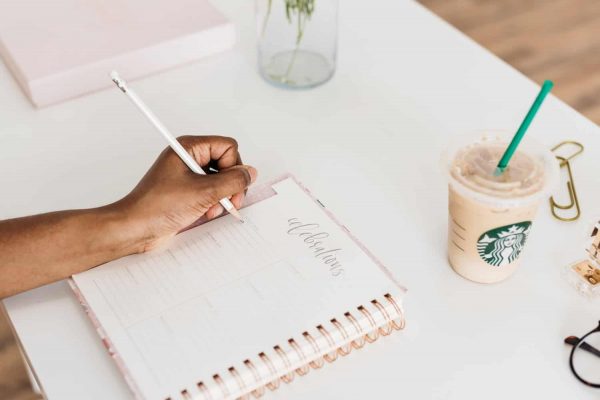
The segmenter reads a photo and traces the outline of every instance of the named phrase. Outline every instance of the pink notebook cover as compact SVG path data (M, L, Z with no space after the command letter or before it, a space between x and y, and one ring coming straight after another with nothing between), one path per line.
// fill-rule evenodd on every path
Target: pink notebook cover
M320 206L324 208L328 216L339 226L344 229L349 236L380 268L395 285L399 288L401 293L406 293L406 288L400 284L388 268L363 245L308 189L291 174L286 174L280 177L262 185L250 189L244 202L244 208L276 195L276 193L272 186L286 179L291 179L295 182ZM73 279L69 279L69 283L75 295L94 326L103 344L116 364L136 398L142 398L141 393L122 359L98 320L94 312L89 306L84 296ZM202 219L187 229L191 229L206 222L206 220Z
M206 0L57 0L49 1L27 0L2 0L0 4L0 55L30 100L37 106L43 106L71 98L112 85L107 73L114 69L127 79L133 79L183 64L229 48L235 43L236 35L233 25Z

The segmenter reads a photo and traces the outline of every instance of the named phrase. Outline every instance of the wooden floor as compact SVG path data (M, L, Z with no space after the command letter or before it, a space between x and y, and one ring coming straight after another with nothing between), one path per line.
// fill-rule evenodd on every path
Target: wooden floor
M497 55L537 82L550 79L556 83L553 93L595 122L600 124L600 0L419 0L425 5ZM4 317L0 313L0 399L28 400L38 398L32 392L13 337Z
M30 387L29 379L23 364L21 356L7 321L4 314L4 310L0 309L0 399L23 400L28 400L39 399L40 397L34 394Z
M554 94L596 123L600 125L600 0L420 0L420 2L485 47L529 77L539 83L547 79L553 80L555 84Z

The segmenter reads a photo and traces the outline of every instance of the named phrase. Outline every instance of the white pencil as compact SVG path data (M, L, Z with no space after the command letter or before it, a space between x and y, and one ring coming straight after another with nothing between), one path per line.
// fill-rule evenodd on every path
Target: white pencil
M183 147L160 121L156 116L145 104L133 90L127 87L126 82L120 77L116 71L112 71L110 77L120 90L127 95L134 104L148 119L167 141L169 145L187 166L195 173L205 175L205 171L200 167L196 161ZM218 201L226 210L237 219L242 222L244 221L239 212L234 206L229 199L225 198Z

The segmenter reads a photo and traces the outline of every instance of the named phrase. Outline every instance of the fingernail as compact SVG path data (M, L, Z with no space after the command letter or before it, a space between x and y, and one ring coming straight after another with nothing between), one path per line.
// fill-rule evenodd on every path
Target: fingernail
M256 180L258 174L257 170L253 167L249 166L247 166L247 170L250 175L251 179L251 181L253 184Z

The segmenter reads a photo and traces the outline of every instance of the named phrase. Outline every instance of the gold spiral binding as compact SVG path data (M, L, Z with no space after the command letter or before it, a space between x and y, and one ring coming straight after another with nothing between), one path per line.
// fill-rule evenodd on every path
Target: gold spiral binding
M212 400L212 397L209 391L206 387L203 382L199 382L198 381L197 386L199 390L202 394L205 400Z
M378 329L380 334L383 336L387 336L392 333L393 329L391 323L391 318L389 314L381 304L376 300L372 300L371 303L376 307L383 317L387 323L383 326Z
M261 379L260 375L258 371L252 362L248 359L244 360L244 364L251 372L255 381L255 382L259 382ZM265 392L265 386L261 386L261 387L252 391L251 393L255 398L259 398L263 396Z
M362 328L358 322L352 314L348 312L347 311L344 315L352 324L356 331L356 333L360 335L359 338L352 341L351 344L352 347L357 350L361 348L365 345L366 341L363 333L363 329Z
M268 356L263 352L259 353L259 357L263 363L267 366L272 376L276 376L277 372L277 371ZM277 377L272 381L266 384L267 388L272 391L277 389L279 387L280 383L280 379Z
M337 327L336 328L340 333L342 337L344 342L348 342L349 336L346 330L341 323L339 323L335 318L330 320L333 326ZM338 352L341 356L345 356L349 354L352 350L352 346L350 345L343 345L338 348Z
M396 323L396 319L392 318L392 327L397 330L402 330L405 326L404 312L394 299L393 296L388 293L384 295L384 297L389 303L391 303L400 321L400 323Z
M335 346L335 342L333 338L330 334L322 325L318 325L316 328L323 337L325 337L326 341L327 341L330 348L334 348ZM323 355L323 359L328 362L330 363L334 362L337 358L338 354L336 348L336 350L330 353Z
M365 334L365 338L367 342L372 343L378 339L379 335L378 328L372 315L365 307L361 305L361 306L357 307L357 308L367 319L369 323L373 329L372 331Z
M313 349L315 354L316 354L320 353L320 349L317 343L314 339L310 333L304 331L303 336L311 345ZM321 368L324 364L324 360L321 358L319 358L310 362L309 361L309 366L313 368L313 369L317 369Z
M277 346L274 346L274 350L279 356L282 360L285 366L285 369L289 369L291 366L291 364L287 355L281 348L278 344ZM295 377L294 371L291 372L286 374L280 377L283 381L285 383L289 383L293 381Z
M302 349L293 338L288 339L288 343L291 350L296 352L301 362L302 366L282 376L277 377L271 381L238 398L244 400L248 399L250 394L255 398L259 398L265 394L266 389L273 391L279 388L281 381L288 383L294 380L295 375L301 376L305 375L312 369L320 369L326 362L330 363L334 361L340 356L345 356L351 353L352 349L360 349L367 343L375 342L380 336L387 336L394 330L402 330L405 325L404 313L392 295L386 293L383 297L393 308L392 316L386 307L378 299L372 299L371 303L386 321L385 325L378 327L372 313L362 305L356 308L367 320L372 330L366 332L356 318L351 312L345 312L344 317L354 327L357 338L344 345L337 347L334 352L327 353L315 359L310 362ZM246 383L236 368L232 366L228 370L231 376L235 379L240 392L244 393L248 387ZM336 348L335 340L329 331L323 325L319 325L315 328L327 342L330 348ZM260 352L258 357L270 372L270 376L277 376L277 369L267 354ZM341 322L334 318L330 320L331 326L338 330L344 342L348 341L351 336ZM309 332L305 331L301 334L305 341L312 347L314 354L320 354L321 350L316 340ZM285 366L286 370L292 366L287 352L278 345L272 348L280 358ZM262 378L258 370L251 360L247 359L242 362L246 368L250 371L255 382L260 382ZM215 374L213 378L225 398L230 395L227 386L219 374ZM212 400L211 393L203 382L198 382L197 386L205 400ZM186 400L192 398L187 390L182 390L181 397Z
M235 367L231 366L228 370L228 371L234 378L235 379L239 389L241 393L245 392L247 387L245 383L239 374ZM239 400L248 400L249 396L247 394L240 397L239 396Z
M303 365L302 367L296 369L295 371L299 376L303 376L307 374L309 372L310 368L307 361L306 356L302 350L293 338L289 338L288 342L290 346L298 355Z
M223 394L223 397L226 398L229 396L229 391L226 385L222 379L219 374L215 374L214 376L213 374L213 380L216 382L220 389Z

